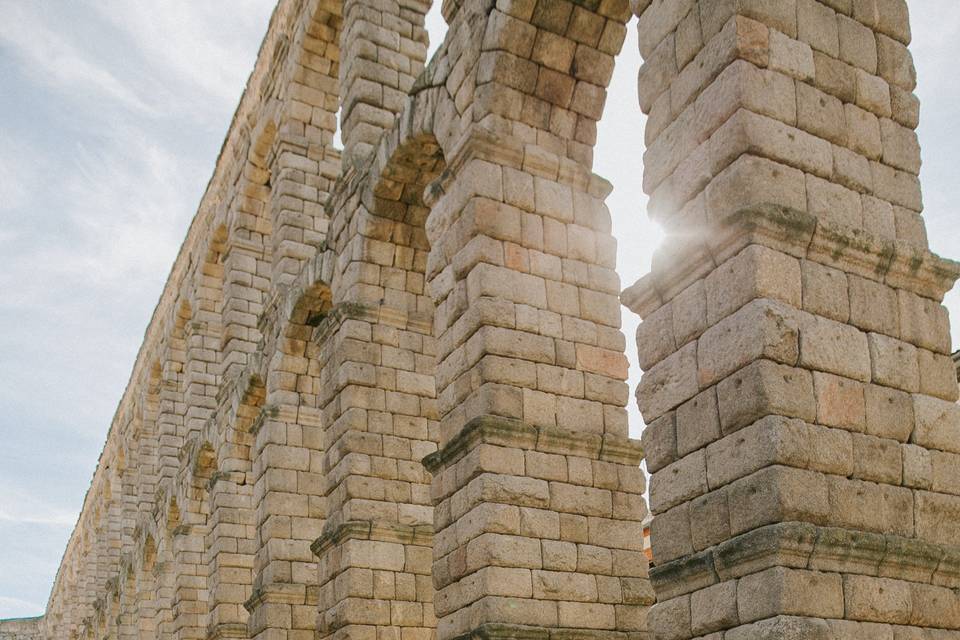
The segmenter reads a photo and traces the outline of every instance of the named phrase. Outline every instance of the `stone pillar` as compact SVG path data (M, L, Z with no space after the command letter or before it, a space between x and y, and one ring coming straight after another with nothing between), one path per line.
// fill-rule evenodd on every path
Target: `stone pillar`
M159 394L159 410L157 419L158 435L156 478L156 490L167 496L174 495L174 482L179 466L179 456L185 440L185 431L184 416L186 409L183 392L185 379L184 373L186 352L185 325L189 317L189 310L185 308L169 320L175 325L163 352L160 363L162 379Z
M343 29L341 37L340 80L341 112L340 116L344 167L357 162L373 150L383 132L393 126L395 115L400 112L414 81L423 69L428 43L428 35L424 27L425 16L430 6L430 0L343 0Z
M118 581L118 588L120 592L120 609L117 621L118 629L117 640L139 640L136 606L136 581L130 564L132 556L125 554Z
M250 354L255 352L261 336L258 330L259 318L267 302L271 281L271 253L269 246L271 235L271 222L268 212L270 196L270 174L267 160L276 132L272 124L262 124L252 135L252 140L237 191L228 205L226 244L223 260L223 300L220 320L222 324L220 380L232 380L239 376L247 362Z
M907 638L960 636L960 558L956 545L960 535L960 415L947 316L940 302L960 271L957 266L928 252L920 210L918 116L907 7L903 0L647 1L636 1L644 66L640 73L641 106L648 114L644 185L651 198L649 212L671 232L649 275L623 293L624 303L644 318L636 336L644 375L636 395L647 424L643 439L651 483L653 582L658 599L649 622L656 638Z
M207 291L205 287L199 287L197 294L197 308L192 319L186 323L185 330L186 353L183 396L186 407L184 419L185 442L196 438L216 408L216 394L218 382L219 367L217 350L220 342L220 332L219 319L215 309L211 309L214 302L206 297Z
M254 435L252 477L254 481L253 501L257 534L257 550L253 570L253 594L246 604L249 613L248 629L250 638L268 639L285 632L290 638L313 637L319 588L316 582L316 561L310 547L322 529L325 514L322 476L323 450L317 403L319 365L316 358L318 349L308 341L312 328L303 324L315 309L310 307L299 317L291 318L276 341L276 350L264 349L273 355L267 369L265 404L252 430Z
M539 167L525 172L520 164L488 148L484 155L467 160L459 183L467 201L460 216L477 226L457 236L472 239L433 283L440 302L437 313L439 406L441 413L441 450L425 462L433 473L435 601L439 638L613 638L612 632L639 633L646 629L646 608L652 600L642 548L642 519L645 514L639 444L627 438L624 340L619 330L613 248L603 199L610 186L585 172L562 176ZM457 237L447 234L436 253L450 253ZM453 203L438 202L438 210Z
M325 239L328 220L323 207L341 168L340 153L333 145L339 102L340 35L342 24L342 1L321 1L311 18L298 21L292 49L297 53L286 89L288 96L279 116L278 136L274 144L271 172L272 282L274 288L292 283L301 271L305 260L314 256Z
M330 268L334 307L318 326L313 339L321 346L320 405L323 409L325 492L328 518L322 535L312 547L319 558L320 604L318 627L321 638L397 638L427 640L434 635L433 588L430 575L433 512L429 492L430 479L420 460L435 450L438 435L434 370L433 305L426 292L424 271L427 262L426 213L421 194L444 167L437 145L429 140L417 140L391 157L378 183L365 185L356 198L351 193L334 202L330 243L340 258Z
M605 200L611 185L590 171L595 130L629 14L626 2L566 3L551 1L498 4L486 17L474 89L454 75L446 81L458 104L471 104L474 119L491 125L489 129L473 128L449 161L452 176L437 192L430 216L430 289L436 303L438 409L441 417L440 450L425 461L433 474L435 603L439 638L645 638L647 609L652 599L642 547L642 519L646 512L639 442L628 440L625 340L621 333L615 244ZM480 3L468 3L449 13L452 32L476 21Z
M210 533L207 539L207 557L209 601L209 618L207 624L207 635L210 640L247 637L247 613L242 604L251 596L253 562L256 550L254 514L250 506L252 488L244 482L246 474L235 469L250 465L245 457L241 459L227 458L222 465L228 470L218 471L210 481L210 496L211 512L209 516ZM230 456L229 447L224 446L224 453Z
M172 553L173 557L172 576L173 581L172 620L172 637L178 640L201 640L206 638L207 606L207 576L206 567L203 561L206 526L183 524L176 527L172 534Z

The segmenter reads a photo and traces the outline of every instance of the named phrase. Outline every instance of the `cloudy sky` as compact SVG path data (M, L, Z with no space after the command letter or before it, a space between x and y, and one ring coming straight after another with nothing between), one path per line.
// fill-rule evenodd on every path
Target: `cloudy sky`
M273 8L270 0L0 0L0 249L0 495L0 618L40 614L91 476L112 415L125 386L145 328L208 178ZM954 105L960 104L960 87L954 72L960 52L960 5L953 0L914 0L928 11L914 16L914 51L920 76L926 217L934 250L960 258L960 225L951 222L957 171L954 161L960 138ZM632 30L618 65L600 134L595 170L616 186L610 204L620 245L620 273L625 286L648 270L650 254L660 236L646 218L640 188L643 120L636 105L636 33ZM950 296L956 335L960 314L960 297ZM431 32L440 37L442 22L434 11L430 18ZM625 315L624 328L630 343L637 321ZM642 425L634 406L631 427L637 436ZM635 362L631 370L634 386L639 373Z

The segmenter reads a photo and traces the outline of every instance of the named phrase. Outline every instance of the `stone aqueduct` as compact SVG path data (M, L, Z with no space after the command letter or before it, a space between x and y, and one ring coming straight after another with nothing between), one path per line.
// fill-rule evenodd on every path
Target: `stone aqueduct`
M448 34L427 64L426 0L280 0L201 205L153 316L41 620L6 637L306 640L543 639L959 639L960 635L960 412L947 315L940 303L960 269L929 252L922 217L915 81L905 0L444 0ZM648 115L643 163L651 214L670 231L650 274L621 293L605 180L591 172L593 146L613 66L633 14L639 17L639 105ZM627 437L626 341L620 330L620 302L644 318L636 337L644 375L636 395L647 423L642 445ZM638 466L645 455L649 472L654 568L641 551L645 480ZM339 111L343 150L333 146Z

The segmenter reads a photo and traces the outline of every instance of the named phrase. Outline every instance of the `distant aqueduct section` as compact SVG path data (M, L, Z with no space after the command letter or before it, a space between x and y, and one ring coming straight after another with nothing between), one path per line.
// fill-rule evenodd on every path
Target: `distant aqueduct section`
M918 113L907 3L893 0L443 0L446 38L427 62L426 0L280 0L210 181L147 331L41 620L0 622L0 639L549 640L960 639L960 409L947 314L941 303L960 267L929 252L922 215ZM621 293L605 179L592 173L593 148L614 64L634 16L640 44L639 107L646 115L646 152L636 152L651 215L669 231L650 273ZM644 377L635 393L647 425L641 443L627 437L627 343L620 329L621 303L644 319L636 336ZM647 459L654 568L642 552Z

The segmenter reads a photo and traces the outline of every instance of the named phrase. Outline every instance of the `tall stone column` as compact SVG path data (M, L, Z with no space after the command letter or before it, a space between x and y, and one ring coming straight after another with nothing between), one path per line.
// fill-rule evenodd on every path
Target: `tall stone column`
M181 524L172 533L173 576L173 593L171 617L172 637L178 640L201 640L206 638L206 624L208 613L206 567L203 563L205 527L191 524Z
M312 548L319 559L320 605L318 627L321 639L393 638L428 640L434 633L433 589L430 576L432 511L429 492L430 479L420 460L436 450L437 424L434 368L433 307L423 285L427 246L423 222L427 215L420 196L443 167L437 145L418 140L391 158L379 183L365 185L359 195L343 194L334 204L330 241L340 259L330 267L334 308L317 326L313 341L320 345L319 405L323 412L325 493L328 521Z
M306 260L314 256L325 238L328 219L322 210L341 168L340 153L333 145L339 99L340 42L343 1L318 2L309 20L303 20L294 34L292 51L296 53L287 83L288 99L278 116L278 132L271 154L271 192L270 205L272 255L271 276L273 288L289 285L301 271Z
M409 91L423 68L427 50L428 35L424 26L425 16L430 6L430 0L404 0L385 2L378 0L344 0L339 69L341 105L340 123L342 134L344 167L348 166L369 154L373 150L382 134L393 126L395 115L400 112Z
M960 638L960 484L960 417L947 314L940 302L960 272L958 265L929 253L920 211L918 115L907 6L903 0L670 1L669 2L636 1L644 66L640 73L641 105L648 114L644 185L651 198L649 212L671 232L650 273L623 294L623 301L644 318L637 335L643 378L636 394L647 425L643 440L651 482L653 581L658 600L649 617L656 638Z
M478 17L484 3L444 4L456 34L481 24L479 60L475 78L452 73L445 85L458 104L471 104L474 120L490 126L472 128L448 162L452 176L438 191L427 226L432 251L427 271L436 311L438 408L441 416L440 449L425 462L433 474L434 528L433 568L438 639L471 638L646 638L647 609L652 599L642 547L642 519L646 512L639 442L628 440L625 340L620 330L619 279L615 272L616 246L604 200L612 187L591 171L593 144L616 54L622 45L630 12L626 2L574 3L543 1L500 4Z

